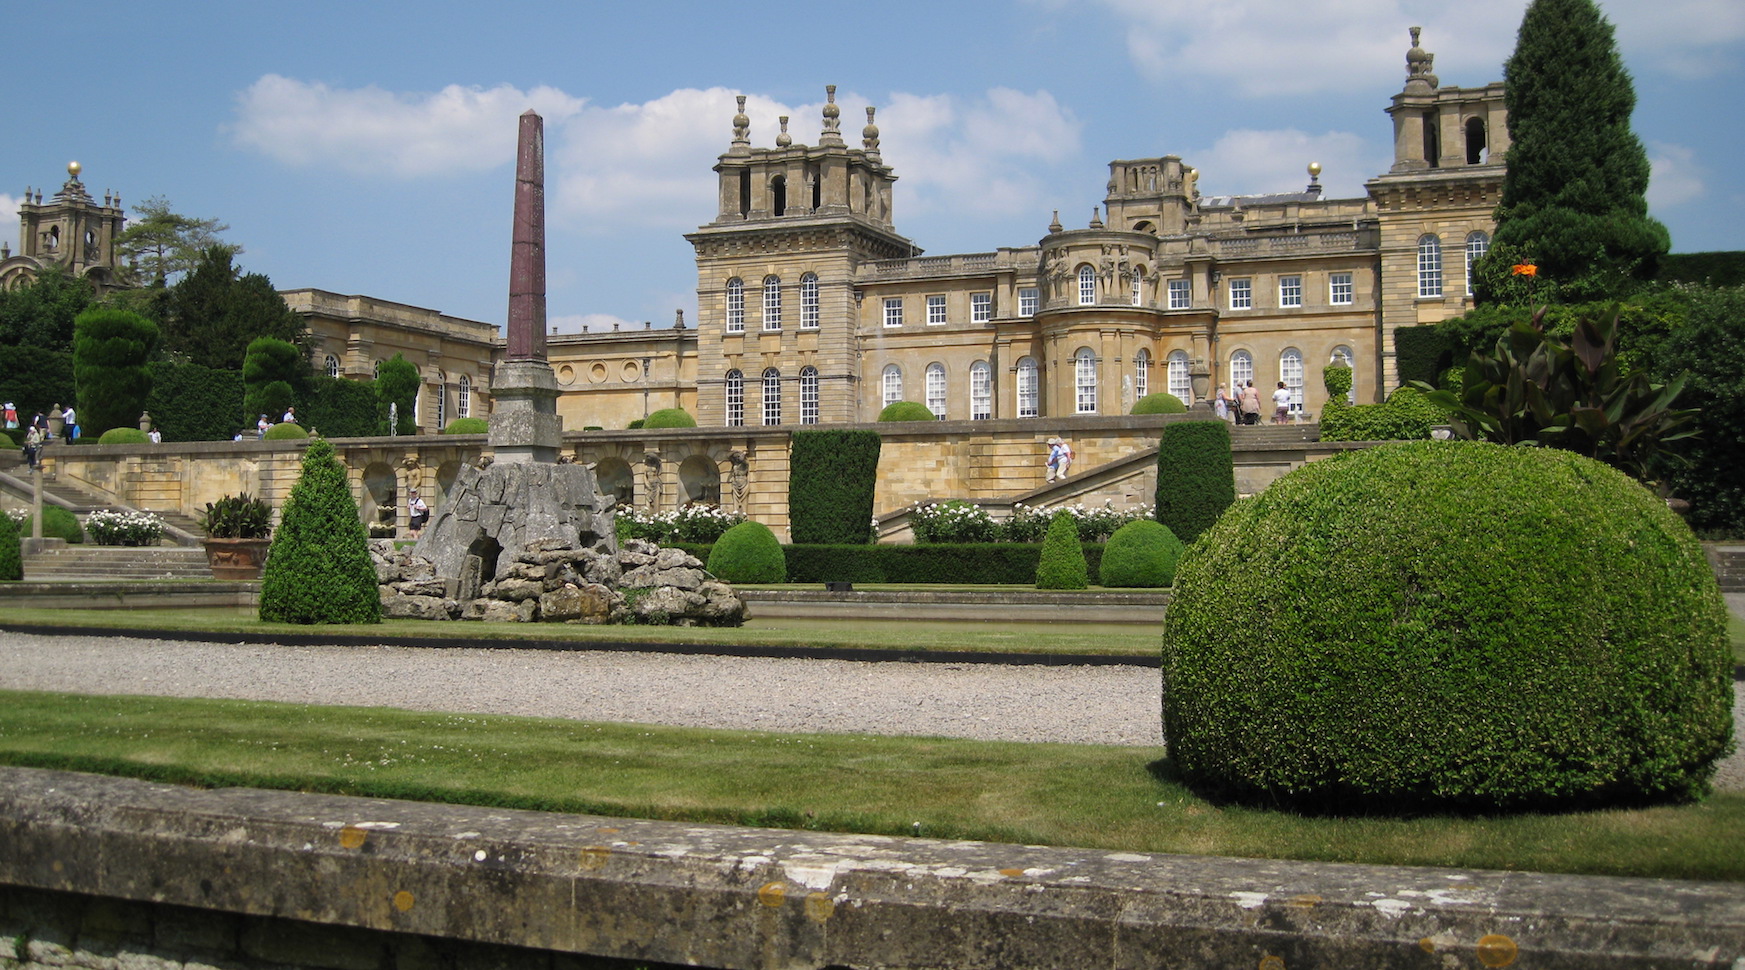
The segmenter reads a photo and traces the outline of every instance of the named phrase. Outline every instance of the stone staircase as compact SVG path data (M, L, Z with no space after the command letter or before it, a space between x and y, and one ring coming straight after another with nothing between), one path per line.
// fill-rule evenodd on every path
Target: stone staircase
M1729 543L1703 543L1704 551L1715 573L1721 589L1725 593L1745 593L1745 544L1733 542Z
M90 512L105 509L129 510L127 506L119 505L93 495L71 484L58 481L53 475L43 479L43 498L45 505L56 505L71 511L82 520ZM0 448L0 488L8 491L27 505L32 501L33 489L30 472L19 450ZM180 546L198 548L203 531L196 520L178 511L148 510L165 522L165 541Z
M163 545L152 547L125 547L82 544L23 555L24 578L31 582L85 581L133 581L175 579L212 579L212 574L202 548Z

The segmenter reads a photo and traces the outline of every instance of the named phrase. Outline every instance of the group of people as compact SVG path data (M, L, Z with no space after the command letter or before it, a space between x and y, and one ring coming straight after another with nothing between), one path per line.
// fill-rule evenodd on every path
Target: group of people
M267 414L261 413L257 421L256 430L257 439L263 438L268 429L274 425L269 419ZM296 419L295 408L291 405L282 416L281 423L294 423ZM240 431L233 440L242 440L245 433Z
M22 450L28 467L34 470L40 466L43 448L54 438L45 412L38 411L30 421L23 439ZM58 414L63 424L63 436L69 440L79 438L79 432L75 408L70 405L63 409L57 404L52 410ZM10 429L19 428L18 412L14 402L7 401L0 412L4 416L5 428Z
M1218 385L1213 404L1214 413L1221 419L1229 420L1233 414L1237 424L1258 425L1262 411L1262 401L1253 381L1249 380L1238 388L1239 392L1233 399L1223 384ZM1288 424L1293 396L1284 381L1280 381L1271 396L1275 407L1272 424Z

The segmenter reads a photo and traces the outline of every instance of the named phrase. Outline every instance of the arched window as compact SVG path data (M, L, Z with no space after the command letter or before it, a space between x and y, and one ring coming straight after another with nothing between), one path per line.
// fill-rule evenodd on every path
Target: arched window
M762 374L762 425L773 426L781 424L781 379L779 370L775 368L766 368Z
M1347 394L1347 403L1355 404L1357 400L1357 386L1354 355L1350 347L1344 345L1340 345L1335 347L1330 356L1329 364L1342 364L1352 370L1352 385Z
M1030 357L1023 357L1018 362L1016 370L1016 407L1018 417L1039 417L1039 368L1036 360Z
M1420 237L1418 244L1418 297L1423 298L1437 298L1443 295L1442 282L1441 249L1439 238L1433 234L1426 234Z
M469 375L462 375L459 379L459 386L457 402L457 416L461 418L470 417L471 380Z
M929 364L925 371L925 385L926 405L936 418L943 419L946 415L946 373L943 363L935 362Z
M975 420L990 419L992 404L991 368L986 360L977 360L970 366L971 405L971 418Z
M764 277L763 284L763 331L779 331L781 327L782 308L779 277L773 275Z
M727 332L744 332L744 285L742 280L736 277L728 280L726 288L726 315L725 328Z
M326 355L324 363L326 375L332 378L338 378L340 375L340 367L338 359L331 355Z
M1303 401L1304 371L1302 354L1295 348L1287 348L1280 355L1279 366L1280 380L1284 382L1291 395L1290 411L1299 414L1303 409Z
M1167 356L1167 370L1168 392L1186 404L1193 404L1189 371L1189 361L1187 353L1181 350L1174 350Z
M1230 361L1230 386L1233 390L1244 386L1254 379L1254 364L1252 354L1246 350L1238 350L1233 352Z
M1097 361L1094 352L1088 347L1081 347L1074 355L1075 389L1076 412L1082 414L1092 414L1097 412L1098 406Z
M726 425L731 426L744 426L744 381L742 372L736 368L727 372L724 381L724 399L726 414Z
M1142 398L1149 394L1149 371L1152 365L1152 358L1149 349L1141 348L1135 353L1134 362L1134 375L1133 384L1135 399Z
M1086 264L1080 266L1077 274L1078 284L1078 305L1093 305L1095 301L1095 293L1096 273L1092 266Z
M815 273L807 273L802 276L800 284L801 312L800 326L804 329L817 329L820 325L820 301L819 280Z
M903 377L901 369L898 364L889 364L883 369L881 382L883 406L887 407L896 402L903 400Z
M1467 235L1465 250L1466 294L1470 296L1473 292L1473 269L1475 262L1488 253L1489 239L1487 234L1481 231L1475 231Z
M815 367L807 366L800 370L800 397L801 423L807 425L819 424L819 373Z

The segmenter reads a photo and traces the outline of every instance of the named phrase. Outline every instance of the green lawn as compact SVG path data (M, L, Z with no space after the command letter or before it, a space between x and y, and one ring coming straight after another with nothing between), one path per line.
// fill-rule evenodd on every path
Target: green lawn
M1136 851L1745 881L1745 795L1729 792L1697 805L1515 817L1319 818L1211 805L1167 779L1157 749L860 736L782 734L227 701L0 692L0 763L100 772L203 786L238 785L648 818L1092 847Z

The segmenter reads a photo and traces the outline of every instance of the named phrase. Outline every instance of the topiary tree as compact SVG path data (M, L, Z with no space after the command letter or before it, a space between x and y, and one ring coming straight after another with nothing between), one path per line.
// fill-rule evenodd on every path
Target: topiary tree
M645 418L641 427L645 429L680 428L691 428L697 426L694 417L682 408L669 408L657 410Z
M1053 516L1040 550L1035 584L1038 589L1084 589L1088 587L1088 567L1079 537L1077 519L1064 509Z
M12 517L3 510L0 510L0 581L18 581L23 580L21 539L20 532Z
M1167 587L1173 583L1177 564L1185 546L1168 528L1152 520L1137 520L1122 526L1110 536L1104 548L1099 568L1100 585L1107 587L1133 587L1144 588Z
M937 416L922 403L908 401L898 401L884 407L877 420L882 422L937 421Z
M484 418L469 417L455 419L439 432L445 434L488 434L488 423Z
M730 528L713 544L706 568L717 578L730 583L780 583L786 579L786 562L784 550L772 531L766 525L748 520Z
M369 554L367 534L350 491L344 466L337 460L332 445L319 437L310 443L302 462L302 471L285 504L262 577L258 614L262 620L306 624L380 622L381 612L376 573Z
M301 440L309 437L307 431L297 424L292 422L282 422L273 425L267 429L263 436L263 440Z
M1353 386L1354 377L1352 368L1347 364L1341 362L1327 365L1323 370L1323 382L1329 401L1347 401Z
M147 432L142 431L135 427L116 427L104 432L98 439L98 443L103 445L118 444L145 444L151 442Z
M1166 425L1160 437L1155 507L1156 518L1184 543L1193 543L1235 500L1234 469L1228 425L1222 421L1191 421Z
M1135 414L1179 414L1188 412L1188 406L1179 398L1166 392L1156 392L1145 396L1136 401L1130 413Z
M417 368L397 352L394 357L382 363L374 383L377 399L378 434L390 434L389 421L391 411L397 417L396 424L391 433L409 435L417 434L415 407L415 400L421 384Z
M1163 721L1171 758L1184 779L1208 792L1311 810L1546 809L1702 795L1718 758L1731 749L1733 685L1724 606L1713 574L1688 528L1654 495L1612 468L1569 452L1469 442L1418 442L1384 446L1305 465L1230 511L1181 559L1163 633Z
M159 340L159 328L155 323L133 312L95 307L80 314L74 322L73 359L79 415L85 427L104 430L120 427L135 426L151 392L151 375L146 366Z
M68 509L58 506L44 504L42 536L46 538L60 538L71 544L83 544L86 537L83 527L75 514ZM34 531L33 516L27 514L18 526L20 536L30 536Z
M248 343L242 371L245 391L244 408L247 413L263 413L273 417L286 413L287 409L296 404L295 385L307 377L308 365L298 348L290 342L270 337L259 337Z
M794 543L817 544L863 544L873 541L872 521L877 470L882 441L877 432L869 430L798 430L792 434L789 458L789 500L790 530Z

